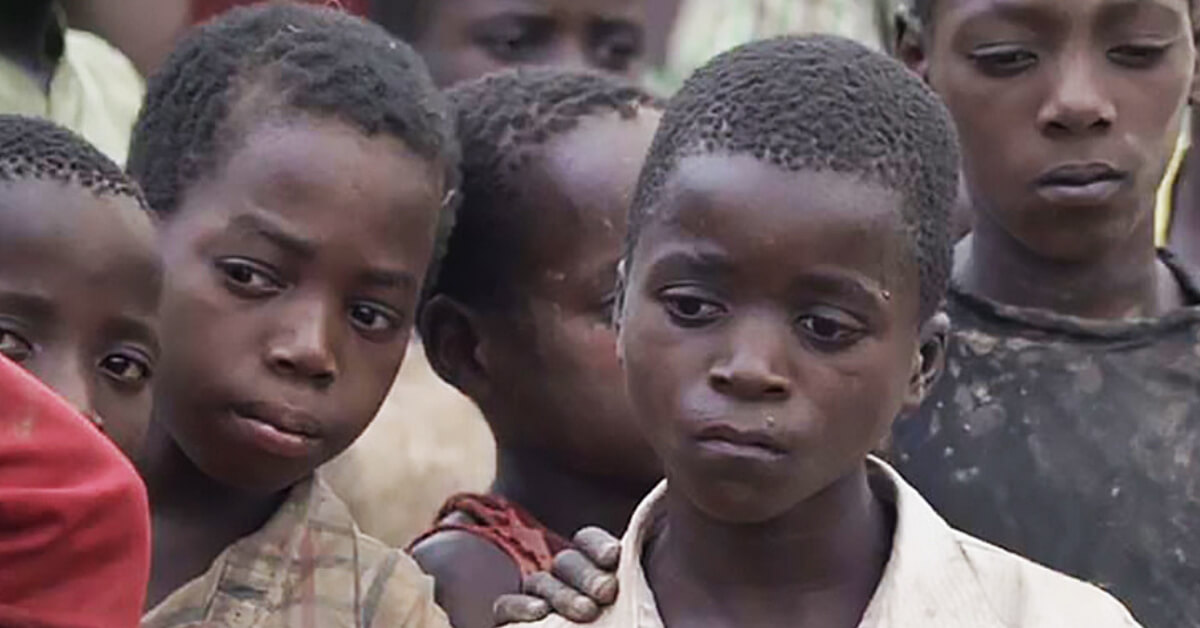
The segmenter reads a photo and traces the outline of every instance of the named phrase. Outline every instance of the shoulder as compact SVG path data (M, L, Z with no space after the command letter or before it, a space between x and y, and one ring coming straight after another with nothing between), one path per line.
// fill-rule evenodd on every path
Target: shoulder
M993 606L1009 625L1034 627L1067 626L1086 626L1098 628L1130 628L1140 626L1122 603L1099 587L1058 572L961 532L956 532L956 538L965 556L992 599Z
M521 572L513 559L491 541L466 531L448 530L432 534L412 547L412 555L421 568L435 579L436 599L460 628L492 625L492 604L500 595L520 592Z

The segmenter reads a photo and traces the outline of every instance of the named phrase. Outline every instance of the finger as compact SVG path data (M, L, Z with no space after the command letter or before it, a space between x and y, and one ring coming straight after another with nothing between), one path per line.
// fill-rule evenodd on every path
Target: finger
M514 594L507 594L499 597L493 605L493 612L496 627L514 623L521 623L538 621L548 616L551 610L549 603L542 599L528 595Z
M603 529L595 527L585 527L577 532L573 540L574 544L599 568L606 571L615 571L618 565L621 552L620 540L613 536Z
M599 615L599 609L597 604L559 580L549 573L539 572L530 575L524 579L522 589L524 593L538 597L548 602L554 611L572 621L579 623L589 623L595 620Z
M570 549L561 552L554 557L552 565L552 574L563 582L581 592L601 606L611 605L617 597L617 579L614 575L600 570L582 553L577 550Z

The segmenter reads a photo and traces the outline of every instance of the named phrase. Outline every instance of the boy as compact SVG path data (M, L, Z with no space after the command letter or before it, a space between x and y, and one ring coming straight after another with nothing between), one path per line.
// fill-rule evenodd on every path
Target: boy
M666 468L667 482L651 493L631 519L618 572L623 593L597 626L1045 626L1136 626L1121 605L1101 591L952 530L890 467L868 455L901 410L915 408L940 369L946 321L935 314L944 293L951 258L946 221L956 193L957 152L952 124L935 96L898 64L845 39L815 37L766 40L720 55L691 77L669 106L648 156L632 206L618 341L634 411ZM555 617L540 626L569 625Z
M130 130L137 113L143 92L142 79L130 61L114 48L92 34L66 28L63 12L53 0L26 0L0 4L0 113L45 117L77 132L119 164L123 164L127 154Z
M478 404L494 434L498 449L495 481L489 495L461 494L445 504L436 526L413 545L414 558L436 579L438 600L458 628L491 628L493 602L502 594L519 592L522 578L551 568L553 554L570 546L566 539L589 523L620 533L640 498L661 478L661 466L634 424L616 354L611 314L629 199L659 117L647 93L608 76L546 68L506 72L455 87L449 93L464 157L462 169L463 200L440 273L422 317L421 330L425 349L436 372Z
M945 100L961 135L965 179L975 223L972 235L960 245L947 307L954 326L945 375L920 411L896 424L893 452L898 467L949 521L971 533L1113 591L1147 626L1166 627L1200 625L1200 443L1200 296L1194 276L1168 254L1155 251L1154 216L1156 189L1173 150L1193 87L1196 58L1188 0L1103 1L1097 0L939 0L918 2L914 8L923 30L904 40L900 52Z
M40 119L0 114L0 550L0 626L133 626L141 612L148 574L150 545L146 491L131 464L100 432L104 432L131 456L137 449L150 415L149 379L157 353L154 317L159 298L160 272L152 222L139 191L114 163L73 133Z
M419 295L446 230L458 159L444 103L414 52L379 28L336 11L286 3L234 10L193 32L174 52L151 84L131 144L130 170L144 185L149 204L161 218L160 239L166 270L160 321L167 342L156 379L154 416L140 467L149 489L155 539L145 627L198 625L313 626L375 625L446 628L446 619L433 602L431 585L406 555L362 534L345 507L315 474L316 468L347 447L371 421L404 358Z
M391 32L411 43L424 58L437 84L443 86L478 77L507 67L537 65L579 69L591 68L631 78L637 78L645 52L644 47L647 0L567 0L499 2L495 0L371 0L370 16Z

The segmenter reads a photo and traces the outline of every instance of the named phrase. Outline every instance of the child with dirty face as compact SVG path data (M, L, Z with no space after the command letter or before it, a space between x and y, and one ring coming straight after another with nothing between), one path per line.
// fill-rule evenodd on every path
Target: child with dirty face
M631 78L637 77L645 55L647 0L371 0L371 17L390 31L408 41L424 57L436 82L443 87L509 67L537 65L576 70L591 69Z
M149 521L145 488L126 457L136 454L150 418L150 380L158 355L156 315L162 275L152 221L139 190L110 159L76 135L45 120L0 114L0 433L0 591L0 624L8 626L126 626L135 624L143 606L149 565Z
M596 626L1136 626L1123 607L1105 593L954 530L887 464L869 455L900 411L916 408L941 367L946 321L935 313L944 295L951 259L947 217L956 195L957 148L951 121L938 99L901 65L844 39L812 37L765 40L722 54L692 76L667 109L643 169L631 211L618 345L635 414L665 467L667 480L637 508L624 538L617 575L622 593ZM556 616L540 626L571 625Z
M49 122L17 116L0 116L0 353L40 379L108 435L127 456L134 457L139 450L151 416L151 377L160 358L156 317L161 287L161 270L152 217L137 186L114 163L78 136Z
M457 159L444 104L415 53L379 28L333 10L286 3L233 11L190 34L151 82L131 148L130 169L143 184L150 206L161 216L160 243L165 262L165 286L160 320L166 343L156 384L154 416L140 465L150 492L155 543L146 627L246 621L259 626L328 625L447 626L428 582L406 556L360 533L346 508L314 473L318 467L348 446L371 421L405 356L419 295L443 233Z
M449 93L463 151L462 197L448 251L421 320L423 343L436 371L480 406L499 448L496 478L489 495L457 495L444 506L436 524L412 548L417 561L437 579L438 600L458 628L493 627L493 604L500 595L519 592L523 577L552 569L553 554L572 546L568 540L580 527L597 524L619 535L641 497L661 478L661 466L634 422L616 352L612 314L629 200L660 115L648 95L635 87L605 75L548 69L508 71L454 87Z
M946 373L918 413L897 423L892 451L897 466L948 520L964 530L1112 591L1148 626L1200 625L1200 484L1200 403L1200 295L1195 276L1169 253L1155 250L1154 221L1156 189L1172 153L1193 85L1196 59L1188 0L941 0L915 3L921 30L901 40L900 53L944 99L959 129L974 231L959 247L947 307L953 323Z

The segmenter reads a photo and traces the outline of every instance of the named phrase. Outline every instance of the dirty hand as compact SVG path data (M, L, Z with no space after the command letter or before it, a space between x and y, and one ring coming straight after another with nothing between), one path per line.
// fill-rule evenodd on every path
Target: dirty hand
M541 572L529 575L522 583L522 594L502 595L494 605L496 625L537 621L554 612L576 623L591 623L599 617L601 608L611 605L615 601L618 591L617 580L614 574L620 558L620 541L602 529L589 527L580 530L572 540L578 549L564 550L554 557L551 573Z

